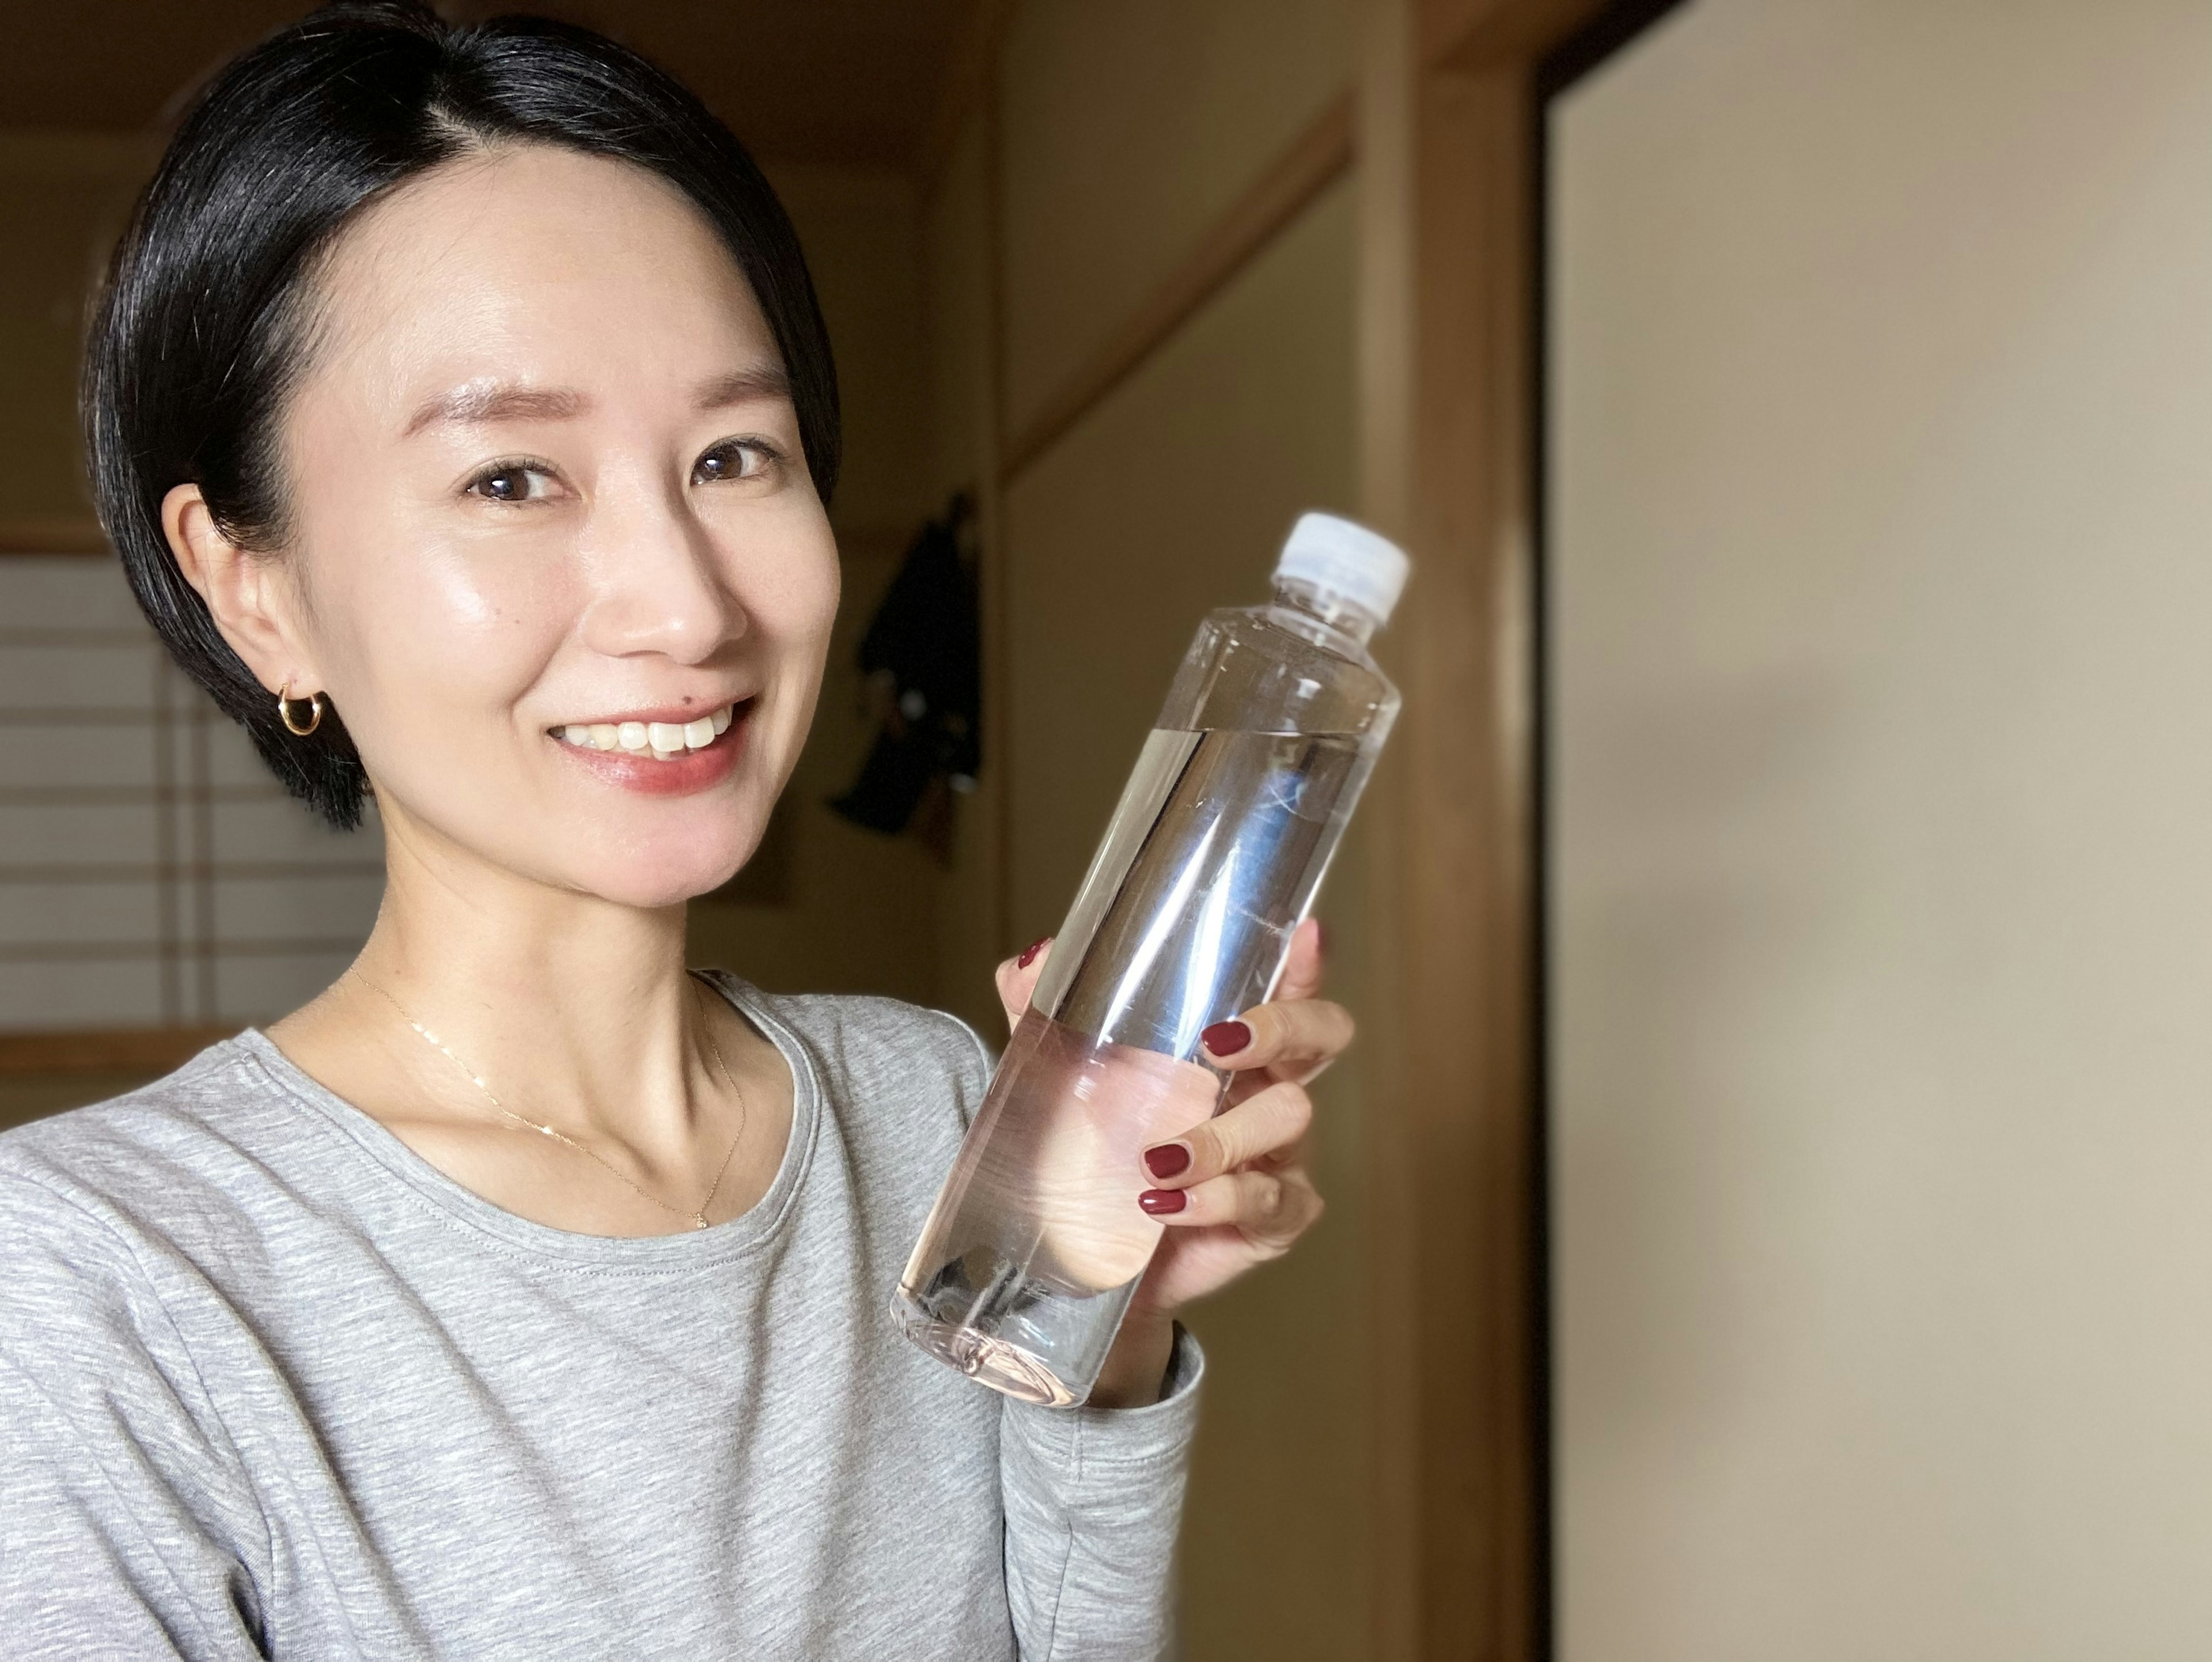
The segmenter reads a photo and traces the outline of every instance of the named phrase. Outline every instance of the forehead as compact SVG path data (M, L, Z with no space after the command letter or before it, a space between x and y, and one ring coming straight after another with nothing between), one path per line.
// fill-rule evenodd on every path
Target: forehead
M318 351L324 369L362 380L355 392L396 404L428 380L489 375L580 386L615 379L696 380L708 358L729 369L778 359L770 334L744 276L706 216L674 185L630 164L542 145L503 148L462 158L408 182L376 204L338 239L317 277Z

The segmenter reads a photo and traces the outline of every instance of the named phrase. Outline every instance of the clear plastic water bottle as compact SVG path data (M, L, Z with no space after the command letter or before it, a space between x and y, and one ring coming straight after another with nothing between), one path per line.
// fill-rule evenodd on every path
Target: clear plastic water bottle
M1182 1135L1219 1110L1229 1081L1198 1056L1202 1030L1265 1000L1280 971L1292 932L1306 914L1397 712L1400 696L1368 654L1367 641L1389 615L1408 573L1404 553L1374 533L1330 514L1307 514L1295 526L1277 566L1270 605L1215 612L1201 624L893 1297L893 1312L917 1343L975 1379L1022 1400L1065 1406L1087 1398L1164 1227L1140 1209L1144 1148Z

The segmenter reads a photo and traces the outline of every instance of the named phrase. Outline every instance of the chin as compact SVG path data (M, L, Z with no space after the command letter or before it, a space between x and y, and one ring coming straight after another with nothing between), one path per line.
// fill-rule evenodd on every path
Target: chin
M572 874L575 885L613 904L648 910L679 906L728 882L750 858L759 838L757 833L740 841L730 840L716 849L712 836L631 843L619 856L588 874Z
M765 830L769 810L748 792L680 802L629 803L619 813L567 813L552 818L535 849L510 862L520 872L536 872L539 881L631 909L659 910L678 906L727 882L754 856Z

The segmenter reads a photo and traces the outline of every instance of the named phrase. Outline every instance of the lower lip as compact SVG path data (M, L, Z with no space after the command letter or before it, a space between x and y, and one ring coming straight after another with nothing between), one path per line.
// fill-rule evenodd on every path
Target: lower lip
M641 794L670 797L689 795L708 789L728 777L740 757L752 707L750 703L738 707L729 727L708 746L665 760L620 751L602 751L549 737L549 740L574 762L591 770L605 782Z

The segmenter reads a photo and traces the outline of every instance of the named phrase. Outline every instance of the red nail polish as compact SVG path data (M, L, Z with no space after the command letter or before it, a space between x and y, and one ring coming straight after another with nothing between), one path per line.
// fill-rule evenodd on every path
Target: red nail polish
M1184 1144L1170 1142L1146 1149L1143 1157L1146 1166L1154 1178L1164 1180L1174 1178L1189 1168L1193 1160L1190 1150Z
M1017 960L1017 968L1026 969L1048 941L1049 936L1034 941L1020 953Z
M1251 1042L1252 1033L1249 1025L1241 1020L1232 1020L1209 1026L1201 1034L1201 1040L1206 1049L1217 1057L1232 1056L1244 1050Z
M1152 1215L1168 1215L1182 1212L1187 1205L1187 1196L1183 1190L1148 1190L1139 1194L1139 1202L1143 1210Z

